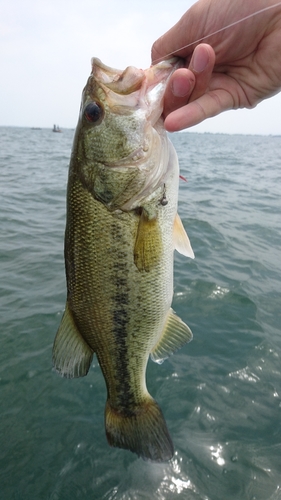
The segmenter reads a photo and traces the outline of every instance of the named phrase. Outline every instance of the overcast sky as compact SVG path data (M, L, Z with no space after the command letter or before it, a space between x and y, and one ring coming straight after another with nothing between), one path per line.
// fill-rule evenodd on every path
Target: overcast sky
M52 127L55 122L63 128L74 128L76 125L82 90L91 71L90 61L92 56L98 57L107 65L122 69L130 65L142 68L150 66L150 52L152 43L173 25L194 2L189 0L21 0L0 0L0 125ZM265 101L253 110L229 111L206 121L190 130L201 132L218 132L256 134L281 134L281 93L273 98Z

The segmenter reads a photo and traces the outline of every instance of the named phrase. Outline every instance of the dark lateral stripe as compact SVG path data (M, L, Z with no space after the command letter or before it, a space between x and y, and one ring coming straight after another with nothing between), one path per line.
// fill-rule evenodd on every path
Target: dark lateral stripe
M120 227L116 224L113 230L114 236L118 241L118 246L116 250L115 260L112 267L113 273L112 279L114 292L113 303L114 301L113 320L113 331L116 347L115 358L116 388L118 395L118 405L121 412L125 414L130 413L130 406L134 405L134 395L130 383L128 348L127 342L129 318L128 313L128 308L130 293L128 278L129 277L128 256L120 244L124 238ZM125 240L122 244L126 245Z

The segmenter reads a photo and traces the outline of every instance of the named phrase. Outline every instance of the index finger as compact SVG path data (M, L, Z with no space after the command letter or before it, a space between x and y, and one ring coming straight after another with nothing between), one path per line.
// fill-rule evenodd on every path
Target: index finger
M185 129L198 124L206 119L217 115L224 111L231 109L234 109L234 99L231 93L223 88L220 88L216 90L209 91L197 99L178 109L170 113L166 118L164 124L167 131L173 132Z

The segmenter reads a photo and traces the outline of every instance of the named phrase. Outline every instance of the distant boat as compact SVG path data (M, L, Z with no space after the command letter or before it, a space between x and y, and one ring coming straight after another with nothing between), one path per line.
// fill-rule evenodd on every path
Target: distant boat
M39 127L31 127L32 130L41 130L41 128Z
M53 132L61 133L62 131L59 126L54 124L53 129L52 128Z

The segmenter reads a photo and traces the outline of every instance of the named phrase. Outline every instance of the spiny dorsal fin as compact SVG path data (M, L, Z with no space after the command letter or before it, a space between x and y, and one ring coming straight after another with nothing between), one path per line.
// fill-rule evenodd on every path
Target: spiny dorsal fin
M193 337L192 333L188 326L180 319L172 309L170 309L167 320L164 327L163 333L161 337L158 342L153 349L150 356L152 360L158 363L161 363L172 354L180 348L186 343L191 341Z
M140 217L134 249L134 262L139 271L144 271L148 272L159 263L162 252L162 242L161 233L157 217L149 218L147 212L143 209Z
M66 303L65 311L60 325L55 338L53 349L53 364L58 373L67 378L72 378L84 376L87 374L90 367L93 355L93 351L83 339L76 326L70 310L69 309L68 303Z
M175 218L174 225L173 237L174 241L174 246L177 251L182 254L193 259L195 257L191 246L190 241L187 235L181 220L178 214L177 214Z

